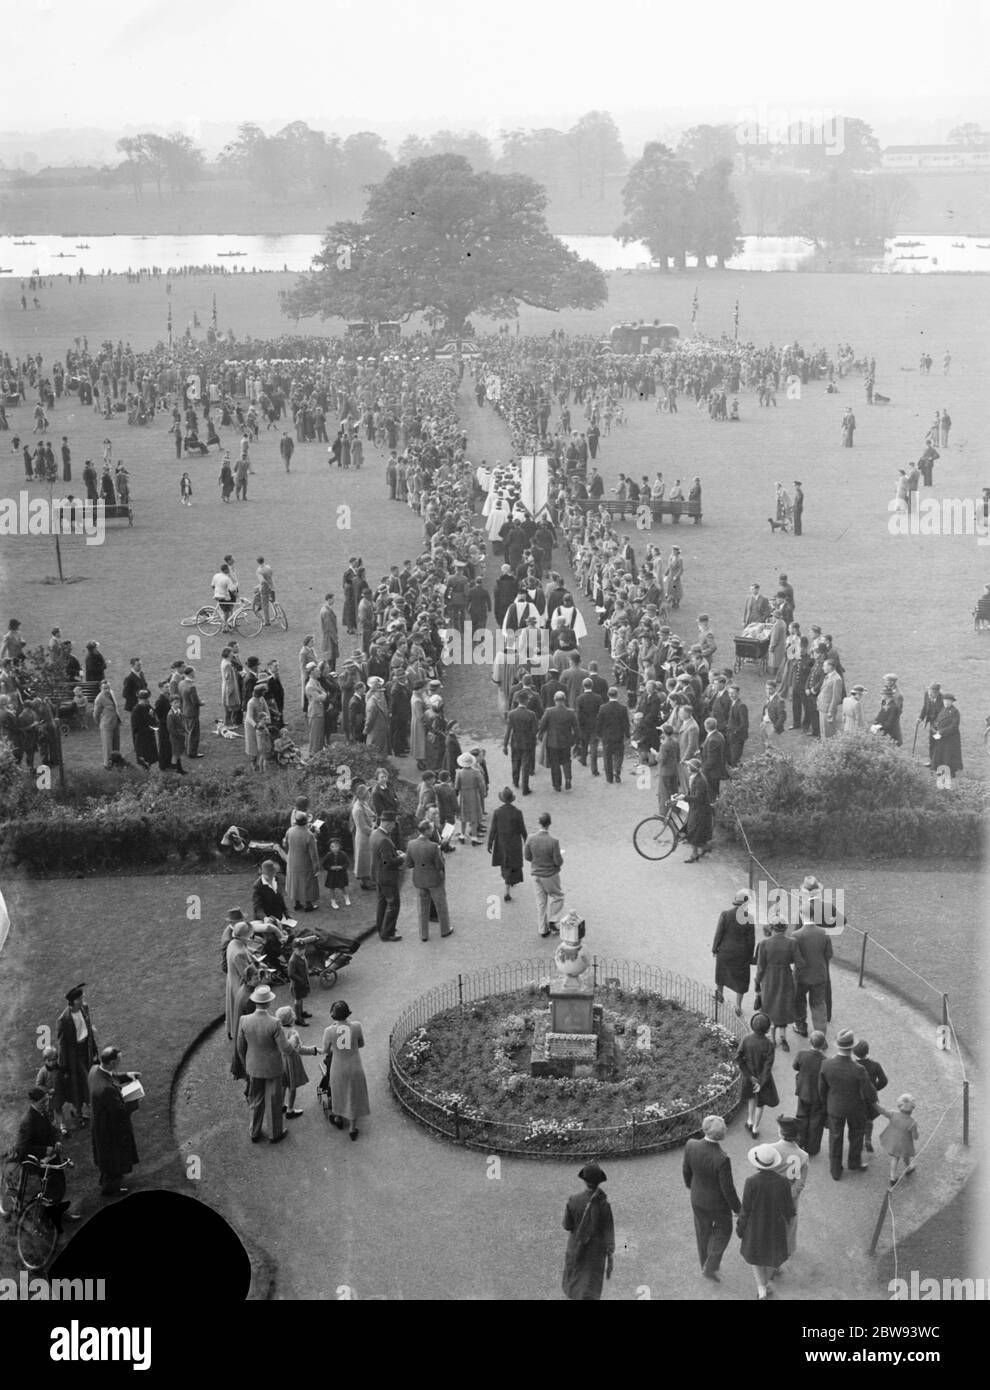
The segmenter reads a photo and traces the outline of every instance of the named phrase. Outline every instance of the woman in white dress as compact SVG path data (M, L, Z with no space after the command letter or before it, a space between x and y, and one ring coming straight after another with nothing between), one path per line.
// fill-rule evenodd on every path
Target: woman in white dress
M370 793L366 783L355 783L350 816L353 840L354 875L359 881L363 890L370 891L373 886L371 882L372 861L370 847L370 838L375 822L374 812L370 802Z

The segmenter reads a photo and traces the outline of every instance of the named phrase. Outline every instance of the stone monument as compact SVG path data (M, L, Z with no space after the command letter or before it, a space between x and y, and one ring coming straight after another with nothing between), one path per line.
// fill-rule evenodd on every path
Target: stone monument
M593 962L584 940L586 923L571 911L558 921L560 940L553 957L561 979L551 983L549 989L550 1007L548 1016L536 1027L531 1062L531 1074L558 1077L591 1076L596 1073L600 1050L602 1011L595 1003L593 979L587 974Z

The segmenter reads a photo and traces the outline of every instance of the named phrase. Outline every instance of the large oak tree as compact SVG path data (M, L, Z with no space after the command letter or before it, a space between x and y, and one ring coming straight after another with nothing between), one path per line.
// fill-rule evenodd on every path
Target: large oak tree
M460 334L471 312L502 319L516 316L519 302L551 310L598 307L607 301L606 278L592 262L580 258L548 231L545 220L546 192L526 176L475 172L462 155L442 154L398 166L371 190L362 222L340 222L329 227L313 270L282 298L284 311L295 318L315 315L374 320L405 320L418 311L443 322L450 334Z

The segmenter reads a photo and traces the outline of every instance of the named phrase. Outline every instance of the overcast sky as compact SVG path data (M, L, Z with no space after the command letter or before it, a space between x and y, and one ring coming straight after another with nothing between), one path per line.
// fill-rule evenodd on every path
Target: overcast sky
M167 125L196 134L197 122L304 119L328 127L358 123L473 124L493 135L505 123L538 124L595 108L623 111L712 110L714 119L760 103L813 104L868 117L888 107L892 117L984 106L989 7L984 0L831 0L823 8L807 4L674 3L664 0L386 0L113 0L14 0L4 8L0 130Z

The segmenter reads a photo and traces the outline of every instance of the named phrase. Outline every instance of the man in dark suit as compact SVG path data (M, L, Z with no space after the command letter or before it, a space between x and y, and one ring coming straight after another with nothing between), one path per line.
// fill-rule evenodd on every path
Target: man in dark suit
M702 770L709 784L711 799L714 803L719 794L721 781L730 776L727 760L727 751L725 738L718 730L717 718L710 716L704 722L706 736L701 748Z
M529 704L520 702L509 712L503 745L503 754L508 753L511 747L511 778L513 786L518 788L521 784L523 796L530 794L529 778L533 774L537 739L538 718Z
M551 669L543 683L539 692L542 700L544 710L551 708L557 693L565 690L560 680L557 670Z
M537 731L538 737L546 736L546 752L554 791L560 792L562 775L565 789L571 790L572 780L571 751L580 738L576 713L567 706L565 692L561 689L555 694L553 706L545 710Z
M716 719L718 732L724 736L727 732L729 715L731 707L731 697L727 689L725 675L715 675L712 681L703 703L706 707L704 711L706 715Z
M603 702L602 696L593 689L592 679L589 675L582 682L583 688L576 701L576 711L579 729L579 737L577 747L577 757L583 766L587 766L590 752L591 774L599 777L598 756L597 718Z
M690 1193L698 1253L703 1275L714 1282L720 1282L718 1272L721 1260L732 1234L732 1215L740 1211L740 1201L734 1186L730 1159L719 1146L726 1133L725 1121L719 1116L707 1116L702 1123L703 1139L689 1139L683 1152L682 1175Z
M133 711L138 701L138 695L141 690L147 688L147 681L141 666L141 660L138 656L130 660L130 670L123 680L122 687L123 707L126 712Z
M432 837L433 828L427 820L418 825L419 835L407 844L406 858L412 867L412 883L418 894L420 939L425 942L429 939L429 918L431 902L436 906L442 938L452 934L445 888L445 867L441 848Z
M828 1002L829 996L830 964L833 954L831 937L822 924L814 919L814 907L801 907L801 924L793 934L793 938L800 948L801 963L796 963L794 973L795 988L794 1031L803 1037L808 1035L807 1011L810 1007L812 1029L825 1033L829 1013Z
M748 737L749 729L748 707L741 701L739 685L733 685L729 687L730 705L727 719L726 734L728 748L727 761L730 766L737 766L741 760L745 743Z
M826 1111L819 1092L819 1079L828 1044L824 1033L815 1031L810 1036L810 1048L800 1051L791 1064L796 1073L795 1088L797 1099L798 1144L812 1157L819 1153L826 1120Z
M178 687L178 692L181 703L181 709L186 731L186 755L191 758L199 758L204 755L199 752L200 728L200 710L203 704L196 685L194 669L187 666Z
M937 759L938 743L933 737L937 721L944 708L944 701L942 696L940 683L932 682L926 691L917 723L927 728L929 736L929 751L928 764L930 768L937 768L938 764Z
M494 617L496 626L501 628L507 611L518 592L518 585L508 565L504 565L494 587Z
M252 886L252 915L255 920L263 920L270 917L280 921L289 917L286 903L277 879L277 866L274 861L267 860L262 863L260 876Z
M745 602L742 623L743 628L754 623L764 623L770 618L770 604L768 599L760 593L760 584L753 584Z
M617 687L609 687L607 694L607 699L598 712L596 723L596 735L601 741L606 782L620 784L625 741L631 736L628 707L619 701Z
M603 703L608 697L608 691L609 687L608 682L604 677L599 674L597 661L590 661L588 667L589 677L592 683L592 688L593 692L600 696Z
M243 1015L239 1021L236 1042L237 1051L248 1080L248 1097L251 1108L251 1140L258 1143L262 1139L265 1115L267 1110L271 1132L270 1143L276 1143L285 1138L283 1107L283 1059L291 1055L291 1049L281 1023L271 1014L270 1007L277 998L268 985L261 985L253 991L250 998L255 1007L254 1013Z
M866 1072L851 1055L856 1039L850 1030L841 1031L836 1040L839 1055L822 1064L819 1080L819 1094L826 1109L829 1131L829 1152L831 1177L841 1180L844 1133L848 1126L848 1170L855 1172L865 1171L869 1165L863 1162L862 1153L867 1119L877 1100L876 1091Z
M381 941L401 941L402 937L395 932L400 908L400 874L405 855L396 849L394 842L395 816L387 812L381 816L380 825L372 831L369 841L372 871L371 876L377 890L376 926Z

